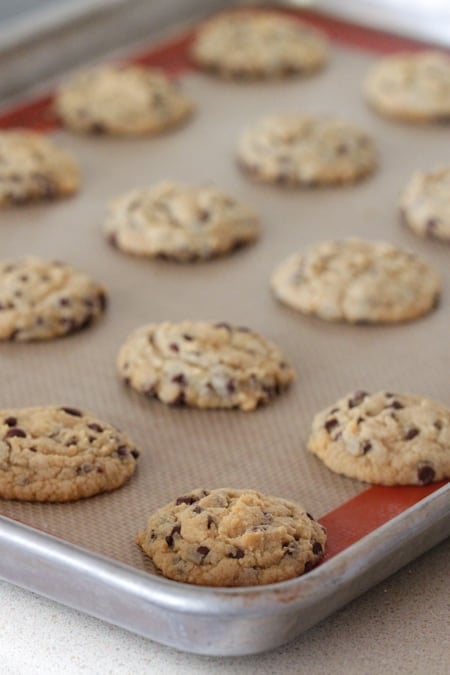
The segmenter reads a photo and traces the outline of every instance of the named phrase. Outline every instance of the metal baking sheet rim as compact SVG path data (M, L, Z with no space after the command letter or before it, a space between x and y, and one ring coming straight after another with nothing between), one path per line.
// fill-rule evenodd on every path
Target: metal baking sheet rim
M166 645L189 652L219 656L232 656L253 654L275 648L293 639L450 535L450 484L447 484L321 565L306 576L263 587L237 588L217 588L192 586L151 575L69 543L6 517L0 515L0 577L4 580Z

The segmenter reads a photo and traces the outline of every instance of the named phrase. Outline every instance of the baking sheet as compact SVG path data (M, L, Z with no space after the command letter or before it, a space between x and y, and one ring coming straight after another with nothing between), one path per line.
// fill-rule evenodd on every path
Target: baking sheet
M63 259L91 274L109 288L111 303L105 318L83 333L43 344L4 344L0 346L1 407L59 403L89 409L128 432L143 451L136 476L119 491L64 506L0 502L1 513L140 569L150 569L133 539L152 510L194 487L246 486L300 501L318 518L364 490L366 485L333 474L305 450L312 415L348 391L361 388L374 391L380 388L426 395L448 403L449 342L448 338L449 248L440 243L420 240L397 223L397 195L416 167L430 168L446 162L446 127L415 127L389 123L369 111L360 97L360 83L373 57L361 52L334 46L330 67L315 78L267 84L235 85L192 73L182 79L197 104L197 115L181 129L155 139L81 138L58 130L54 136L81 161L84 188L75 199L0 212L0 240L4 259L29 253ZM206 318L247 324L279 344L299 375L293 387L270 405L253 413L171 409L126 390L115 373L115 355L129 332L144 322ZM360 327L332 324L301 316L275 302L267 285L272 268L286 255L315 241L350 236L385 239L426 256L443 276L443 300L436 312L416 322L388 327ZM263 221L262 241L229 257L191 266L132 258L108 247L100 232L106 201L128 189L166 178L196 182L212 180L258 209ZM234 159L235 144L242 128L264 114L285 110L343 114L371 132L380 150L380 172L355 186L307 191L297 191L253 184L238 171Z

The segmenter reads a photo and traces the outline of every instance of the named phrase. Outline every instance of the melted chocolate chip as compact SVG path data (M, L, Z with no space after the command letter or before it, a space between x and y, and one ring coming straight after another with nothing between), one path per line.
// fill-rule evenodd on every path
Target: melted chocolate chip
M192 495L186 495L177 498L175 504L176 502L176 505L184 504L191 505L200 499L199 498L199 497Z
M229 394L233 394L236 390L236 386L234 381L230 379L227 383L226 386L227 391Z
M106 309L108 300L105 292L101 291L98 295L98 300L100 307L101 310L104 311Z
M171 405L176 406L181 406L185 405L186 401L186 397L184 392L181 391L177 396L171 403Z
M177 383L181 385L186 385L187 383L187 381L185 375L182 373L180 373L172 377L172 382Z
M210 549L206 546L200 546L195 550L197 550L197 554L198 553L204 557L210 552Z
M426 485L430 483L434 480L435 476L435 470L430 464L426 463L419 463L417 469L417 473L418 479L422 485Z
M26 432L22 429L18 427L12 427L14 428L10 428L4 437L5 439L14 437L18 437L25 438L26 436Z
M363 454L365 454L371 450L372 448L373 447L371 442L369 441L364 441L361 446L361 448L363 452Z
M62 407L61 410L62 410L68 414L74 416L78 417L82 417L82 411L81 413L78 409L67 407Z
M404 407L404 405L400 402L397 400L395 400L391 402L387 407L397 409L397 410L405 408Z
M328 433L330 432L339 424L337 419L336 418L332 418L326 421L324 426L326 430Z
M90 423L86 426L92 430L97 432L99 433L103 432L103 427L97 423Z
M348 401L348 408L352 408L356 406L362 402L363 400L368 394L367 392L361 390L357 390Z
M419 429L415 427L411 427L406 433L404 436L404 440L411 440L417 436L418 434L419 436L420 431Z
M234 552L229 553L227 557L234 559L239 559L243 558L245 554L243 550L241 548L237 547L236 546Z

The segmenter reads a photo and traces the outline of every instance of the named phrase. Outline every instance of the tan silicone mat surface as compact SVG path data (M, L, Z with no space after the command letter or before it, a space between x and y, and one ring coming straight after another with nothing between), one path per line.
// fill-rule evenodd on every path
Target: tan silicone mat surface
M448 163L448 128L398 125L381 119L367 109L360 95L360 83L373 57L354 50L334 47L332 62L325 72L306 81L294 80L272 84L234 85L192 73L184 78L185 85L197 104L197 114L184 128L158 138L132 140L78 137L59 131L56 138L80 160L84 186L78 197L52 204L7 210L0 213L1 258L31 253L64 260L90 273L109 288L110 306L104 319L84 332L63 339L37 344L0 345L1 408L58 403L87 409L127 431L142 450L138 470L130 482L117 492L66 505L39 505L1 502L0 512L101 553L142 568L145 562L133 539L151 511L196 486L252 488L300 501L318 517L365 489L365 485L333 474L305 449L312 415L345 393L358 388L419 393L449 403L449 246L419 239L399 224L396 207L398 194L414 169ZM120 344L133 329L149 321L208 318L250 325L278 344L297 371L295 386L268 406L253 412L176 410L143 398L124 387L116 376L115 359ZM268 280L274 265L291 252L319 240L352 236L385 239L424 255L443 276L443 299L437 311L419 321L390 327L369 327L332 324L304 317L278 304L269 293ZM184 265L133 258L116 251L105 242L100 230L106 202L120 192L164 178L201 182L212 180L255 207L261 215L264 230L260 242L231 256L203 264ZM234 166L234 147L241 129L263 114L285 110L301 110L344 115L367 129L378 143L380 170L365 182L350 187L297 191L253 184Z

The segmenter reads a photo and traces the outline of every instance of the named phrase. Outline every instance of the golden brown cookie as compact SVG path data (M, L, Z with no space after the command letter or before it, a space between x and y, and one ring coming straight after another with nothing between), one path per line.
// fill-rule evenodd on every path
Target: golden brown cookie
M324 462L326 466L337 473L371 483L387 485L423 485L450 477L450 409L439 403L423 397L383 392L372 394L361 390L348 395L314 417L308 448Z
M211 490L196 489L155 512L149 519L145 530L138 534L137 542L163 575L174 580L194 584L212 586L249 586L274 583L299 576L315 567L323 557L326 540L325 528L318 523L299 504L276 497L268 496L252 490L237 490L226 488Z
M91 414L72 407L45 406L19 409L0 410L0 498L44 502L67 502L91 496L120 487L134 472L139 452L126 435Z
M237 408L247 411L254 410L257 406L268 402L289 386L295 376L279 349L259 334L244 327L238 327L225 323L215 323L203 321L185 321L177 323L152 324L139 328L127 339L118 356L118 370L125 382L140 393L155 397L164 403L202 408Z

